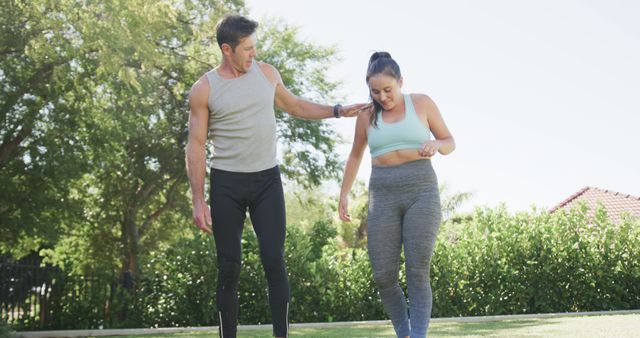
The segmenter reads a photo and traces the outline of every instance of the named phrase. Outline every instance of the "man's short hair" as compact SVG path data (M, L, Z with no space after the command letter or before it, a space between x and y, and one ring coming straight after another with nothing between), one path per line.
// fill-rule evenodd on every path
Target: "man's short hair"
M239 15L225 15L218 23L216 27L216 38L220 49L225 43L231 46L232 50L239 44L241 39L253 34L258 26L258 23Z

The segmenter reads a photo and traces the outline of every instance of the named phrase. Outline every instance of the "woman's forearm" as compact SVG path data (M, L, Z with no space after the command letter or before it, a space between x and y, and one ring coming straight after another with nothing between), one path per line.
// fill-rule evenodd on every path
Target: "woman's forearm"
M353 154L351 154L348 159L345 168L342 185L341 187L340 198L347 197L352 187L359 169L360 164L363 156L356 156Z
M456 147L454 138L452 137L448 137L446 138L437 140L440 142L440 146L438 150L439 154L446 155L454 151Z

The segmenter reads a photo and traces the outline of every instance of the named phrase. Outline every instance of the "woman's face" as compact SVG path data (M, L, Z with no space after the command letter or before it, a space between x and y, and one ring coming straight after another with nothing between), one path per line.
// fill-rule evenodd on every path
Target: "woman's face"
M401 90L402 82L402 78L398 79L388 75L381 73L370 77L368 83L370 90L371 97L382 106L384 110L391 110L401 101L402 97Z

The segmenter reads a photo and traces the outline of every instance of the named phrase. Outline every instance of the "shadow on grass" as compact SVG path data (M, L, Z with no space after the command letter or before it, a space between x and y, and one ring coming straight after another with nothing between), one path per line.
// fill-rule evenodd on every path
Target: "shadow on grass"
M432 324L429 330L429 336L435 336L455 337L462 336L478 336L499 334L504 331L536 326L541 324L541 320L531 320L498 321L480 322L466 322L440 323Z
M355 326L348 328L317 328L291 329L289 337L339 337L343 338L358 337L396 337L392 327L370 326ZM192 338L217 337L217 330L215 331L155 335L121 336L107 338ZM239 330L237 336L244 338L273 338L271 328L259 329Z
M544 320L531 319L531 320L494 321L486 322L471 322L431 323L429 331L429 337L453 337L476 336L493 336L506 337L513 333L512 330L538 326L543 324ZM354 325L356 326L345 328L296 328L291 330L289 337L333 337L352 338L369 337L374 338L381 337L390 338L396 336L391 325ZM112 338L190 338L217 337L217 330L215 331L154 335L115 337ZM238 337L247 338L272 338L271 328L266 327L262 329L239 330Z
M216 337L219 335L216 329L215 331L211 331L191 332L183 333L161 334L135 335L136 336L115 336L95 337L98 338L177 338L206 337ZM86 338L94 338L92 335Z
M379 337L395 337L393 328L390 326L355 325L351 327L339 328L293 328L290 330L289 337L338 337L344 338ZM247 338L272 338L271 331L270 329L266 330L243 330L238 332L238 337Z

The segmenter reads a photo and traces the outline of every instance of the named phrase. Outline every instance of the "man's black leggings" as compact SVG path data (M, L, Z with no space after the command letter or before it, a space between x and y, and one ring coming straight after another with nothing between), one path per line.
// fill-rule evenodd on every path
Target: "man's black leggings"
M218 268L218 278L216 298L221 338L236 337L238 310L238 297L237 288L241 266L241 239L247 208L259 243L261 259L268 283L269 303L271 309L274 335L280 337L288 337L288 312L290 292L288 279L284 261L284 246L286 227L285 207L282 183L278 166L260 172L246 173L232 172L215 169L211 170L211 186L210 197L213 233L216 245Z

